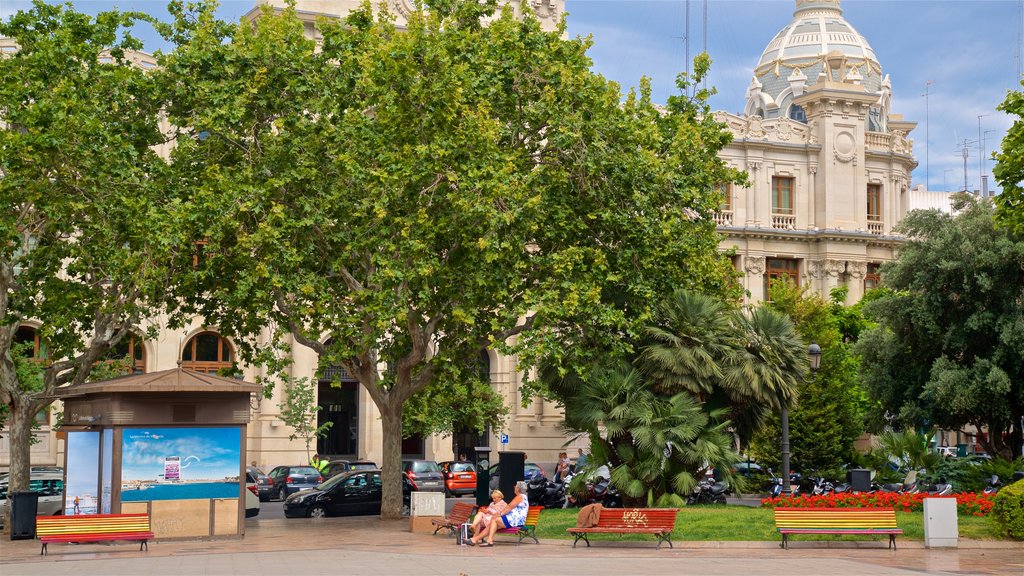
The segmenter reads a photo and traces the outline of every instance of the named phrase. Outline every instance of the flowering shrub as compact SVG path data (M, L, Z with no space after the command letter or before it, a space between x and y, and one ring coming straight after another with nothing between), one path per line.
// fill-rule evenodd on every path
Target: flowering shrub
M877 493L847 493L827 495L766 498L761 501L762 507L835 508L854 507L858 508L891 507L898 511L908 512L923 511L924 498L956 498L958 513L962 515L986 516L991 512L993 505L992 495L981 493L964 493L946 496L933 496L923 493L912 494L876 492Z

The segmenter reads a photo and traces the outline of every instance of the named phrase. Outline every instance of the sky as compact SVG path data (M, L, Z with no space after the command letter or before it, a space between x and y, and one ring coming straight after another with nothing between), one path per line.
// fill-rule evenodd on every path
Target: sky
M893 87L893 112L919 124L911 134L919 165L913 174L913 185L924 184L937 191L963 189L965 176L963 150L967 149L966 179L969 190L980 189L981 174L989 174L989 189L998 189L991 177L993 161L988 159L1012 124L1014 118L995 110L1011 89L1020 88L1018 34L1020 19L1017 0L842 0L845 19L868 41ZM762 51L775 34L792 20L795 0L707 0L707 39L703 34L703 0L689 0L689 34L686 25L687 0L566 0L569 36L592 36L591 56L594 70L621 84L624 90L637 85L643 75L651 78L656 101L662 101L675 92L674 79L686 66L684 37L690 36L690 58L706 46L713 62L708 84L719 91L711 100L712 109L739 113L745 105L745 91ZM72 2L77 10L92 13L116 7L166 17L166 0L79 0ZM220 16L234 21L252 7L256 0L221 0ZM29 0L0 0L0 19L29 6ZM167 48L153 34L140 31L148 50Z

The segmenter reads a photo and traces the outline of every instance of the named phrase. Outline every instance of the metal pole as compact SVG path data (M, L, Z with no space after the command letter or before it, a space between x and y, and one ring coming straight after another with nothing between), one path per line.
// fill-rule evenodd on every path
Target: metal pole
M790 471L790 453L789 430L789 417L788 408L783 406L781 411L782 451L782 462L781 466L782 482L782 494L787 496L791 494Z
M984 143L982 129L981 119L989 115L988 114L977 115L978 123L978 129L979 161L979 183L983 180L984 168Z
M926 102L926 177L925 188L926 190L930 188L930 133L929 110L929 102L930 86L935 82L929 79L926 83L926 90L925 94Z

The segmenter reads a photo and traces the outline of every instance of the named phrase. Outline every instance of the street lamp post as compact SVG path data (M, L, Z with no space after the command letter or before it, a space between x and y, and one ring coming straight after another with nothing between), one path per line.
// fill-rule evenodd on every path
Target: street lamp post
M788 407L783 405L781 411L781 448L782 462L781 466L782 480L782 492L787 496L791 494L790 468L789 418ZM809 365L812 373L816 373L820 367L821 347L813 342L808 349L808 353Z

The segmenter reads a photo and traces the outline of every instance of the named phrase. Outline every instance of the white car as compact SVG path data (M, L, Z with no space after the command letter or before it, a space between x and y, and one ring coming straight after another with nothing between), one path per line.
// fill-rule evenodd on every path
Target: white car
M39 492L37 515L58 515L62 514L64 487L63 469L52 467L33 468L30 474L30 481L29 490ZM0 479L0 525L2 525L3 512L8 503L8 481L6 475Z
M258 494L258 486L255 477L250 473L246 472L245 508L245 517L248 518L258 516L260 509L260 500Z

